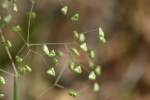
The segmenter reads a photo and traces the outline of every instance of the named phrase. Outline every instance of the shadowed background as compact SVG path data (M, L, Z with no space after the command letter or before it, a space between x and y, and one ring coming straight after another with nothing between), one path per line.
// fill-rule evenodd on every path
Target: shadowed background
M64 72L58 83L66 88L63 89L59 88L51 88L53 83L55 79L49 77L45 72L49 66L45 66L45 61L50 65L52 61L46 58L43 59L40 55L33 53L28 54L28 50L26 48L19 54L23 57L25 57L25 61L32 67L33 72L29 74L22 76L19 80L19 90L20 100L73 100L74 98L68 96L68 90L73 88L82 92L76 99L79 100L150 100L150 52L150 13L149 0L81 0L36 0L35 8L32 10L36 12L36 18L31 21L30 36L30 43L59 42L73 42L72 33L72 29L80 30L78 31L83 32L89 32L86 34L88 46L93 48L96 52L96 56L95 63L102 65L102 75L99 79L101 86L101 91L98 93L94 93L91 88L87 88L92 84L84 77L78 77L71 73L70 73L68 69ZM21 39L18 35L11 32L11 27L19 23L22 28L22 36L26 39L27 35L28 19L27 14L31 7L31 2L27 0L18 1L17 3L19 11L16 16L14 16L10 24L5 28L4 33L7 39L11 40L13 47L11 51L13 56L14 57L23 45L23 41ZM68 5L71 9L80 13L80 17L79 22L72 25L65 16L62 15L60 11L63 5ZM10 65L10 62L1 44L0 46L0 68L12 73L13 73L13 69ZM67 52L64 45L52 45L48 48L55 49L59 49L66 53L64 57L60 59L60 63L57 68L57 72L61 72L66 65L69 58ZM2 89L6 94L5 100L12 100L12 90L13 78L5 73L0 73L5 76L7 82L6 86ZM106 34L107 43L104 45L99 44L96 39L98 31L91 31L99 28L97 27L101 26ZM86 68L87 62L84 55L78 59L83 63ZM41 53L41 47L37 46L31 48L37 52Z

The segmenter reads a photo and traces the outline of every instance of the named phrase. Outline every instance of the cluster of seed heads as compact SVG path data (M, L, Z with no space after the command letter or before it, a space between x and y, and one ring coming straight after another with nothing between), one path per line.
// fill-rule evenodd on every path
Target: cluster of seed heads
M70 56L70 59L68 63L68 67L70 70L72 72L81 76L82 76L83 72L83 65L79 62L75 60L75 57L80 57L82 52L85 52L88 56L88 62L87 60L88 66L88 74L87 78L93 83L93 91L98 92L100 89L100 84L98 81L98 79L101 75L101 66L99 65L94 64L95 54L94 50L93 48L89 48L86 42L86 38L85 34L76 30L73 30L72 34L73 34L76 44L78 44L78 48L76 47L68 47L70 51L69 50L69 55L73 55L74 56ZM46 72L49 76L54 77L55 77L59 74L57 73L56 72L56 68L54 68L58 65L59 61L59 58L63 56L65 54L61 51L52 49L49 49L48 45L43 43L42 45L42 49L44 54L51 59L52 63L52 65L50 65ZM32 70L30 66L26 64L23 58L18 55L15 58L15 63L17 68L16 68L19 75L22 75L29 72L32 72ZM4 15L0 20L0 27L1 29L11 21L12 17L12 15L8 14L4 14ZM105 35L101 27L100 26L97 30L98 38L101 44L102 43L106 43ZM12 48L12 44L11 43L9 40L5 40L5 38L4 36L0 36L2 37L2 41L6 50L8 50ZM69 19L73 22L78 22L80 18L80 14L76 12L72 14L69 17ZM68 16L71 10L67 5L64 5L60 10L64 16ZM20 34L22 30L20 25L16 25L12 27L11 31L17 34ZM7 10L8 8L8 0L2 0L2 4L1 5L4 10ZM17 4L16 0L13 0L13 6L12 11L13 9L14 14L18 12ZM73 97L75 97L79 94L78 91L74 90L70 90L68 94ZM28 15L30 19L35 18L36 18L36 13L31 10L28 14ZM6 82L3 76L0 76L0 85L5 85L6 83ZM0 93L0 97L2 97L5 95L2 93ZM28 39L27 41L23 41L25 42L29 42ZM27 43L29 47L29 45L31 44Z

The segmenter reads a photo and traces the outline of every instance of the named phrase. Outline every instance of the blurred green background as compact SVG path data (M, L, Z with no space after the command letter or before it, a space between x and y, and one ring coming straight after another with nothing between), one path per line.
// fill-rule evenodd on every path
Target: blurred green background
M35 5L33 11L37 12L36 13L36 18L31 21L30 36L30 43L60 42L73 42L72 33L72 29L80 30L78 31L83 32L89 32L86 34L88 46L93 48L96 52L96 56L95 63L102 65L102 75L99 79L101 86L101 91L98 93L94 93L91 88L89 88L91 84L85 76L79 77L71 73L70 73L68 69L64 71L58 83L64 87L64 89L58 88L52 88L52 84L55 80L55 78L50 78L45 72L49 66L46 66L45 62L51 65L51 60L34 53L28 52L27 48L25 48L18 54L22 57L24 57L26 63L32 67L33 72L29 74L23 76L19 78L19 100L75 100L73 99L82 100L150 100L150 13L149 8L150 0L35 0ZM24 44L20 37L16 34L11 32L11 27L18 24L22 27L22 34L25 40L27 36L28 20L27 14L30 10L31 6L30 0L17 0L18 12L16 16L14 16L10 24L5 27L4 32L5 37L11 41L13 45L11 51L14 58L18 52ZM62 5L68 5L72 10L80 13L80 18L78 23L72 24L66 17L61 14L60 10L62 7ZM0 46L0 68L8 72L13 73L12 67L5 51L1 43ZM5 100L12 100L12 95L13 79L10 75L0 72L6 79L7 83L4 87L0 87L0 91L4 91L6 95ZM60 63L57 67L57 73L62 72L65 66L67 66L67 62L69 58L66 50L64 45L50 45L49 48L61 50L65 52L65 56L60 59ZM91 31L99 28L97 27L101 26L106 34L107 43L104 45L99 44L96 39L97 37L97 31ZM81 92L77 98L73 98L68 95L68 89L75 89ZM84 53L79 59L83 63L86 68L87 66L87 62ZM31 48L42 55L40 46L35 46ZM11 8L11 0L9 3ZM0 8L0 15L2 11Z

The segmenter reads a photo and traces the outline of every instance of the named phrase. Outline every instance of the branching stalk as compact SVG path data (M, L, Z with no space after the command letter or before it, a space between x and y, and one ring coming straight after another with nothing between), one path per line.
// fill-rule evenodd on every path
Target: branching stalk
M13 100L18 100L17 97L18 99L17 90L17 81L18 75L19 75L15 64L13 60L12 56L10 52L9 47L4 45L5 50L11 62L11 64L15 72L14 81L13 93L14 95L13 96ZM2 40L3 44L4 42L5 44L6 40L3 34L1 28L0 31L0 36Z

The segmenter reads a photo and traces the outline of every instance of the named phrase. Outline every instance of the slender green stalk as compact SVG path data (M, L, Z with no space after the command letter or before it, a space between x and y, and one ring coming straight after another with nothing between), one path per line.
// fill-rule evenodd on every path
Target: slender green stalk
M9 48L6 46L4 46L6 52L11 62L13 68L15 72L15 75L18 76L18 73L14 62L11 55ZM1 30L0 31L0 35L3 43L7 42L6 41L6 40Z
M71 42L61 42L59 43L30 43L29 46L43 46L43 44L50 45L65 45L74 44Z
M33 11L34 6L34 2L32 0L32 4L29 14L28 24L28 28L27 32L28 30L27 35L27 45L29 45L30 41L30 28L31 24L32 14L31 14Z
M4 46L6 52L11 62L13 68L15 72L14 81L13 93L14 95L13 96L13 100L17 100L18 95L17 94L17 80L15 79L17 79L19 74L18 73L17 68L16 70L16 66L13 60L12 56L8 47L9 46ZM5 44L6 40L3 34L1 28L0 31L0 36L2 40L3 44L4 42Z
M2 72L10 76L14 77L15 75L14 74L4 70L0 68L0 72Z
M13 90L13 100L18 100L18 96L17 89L18 89L17 86L18 88L17 81L17 77L14 77Z

